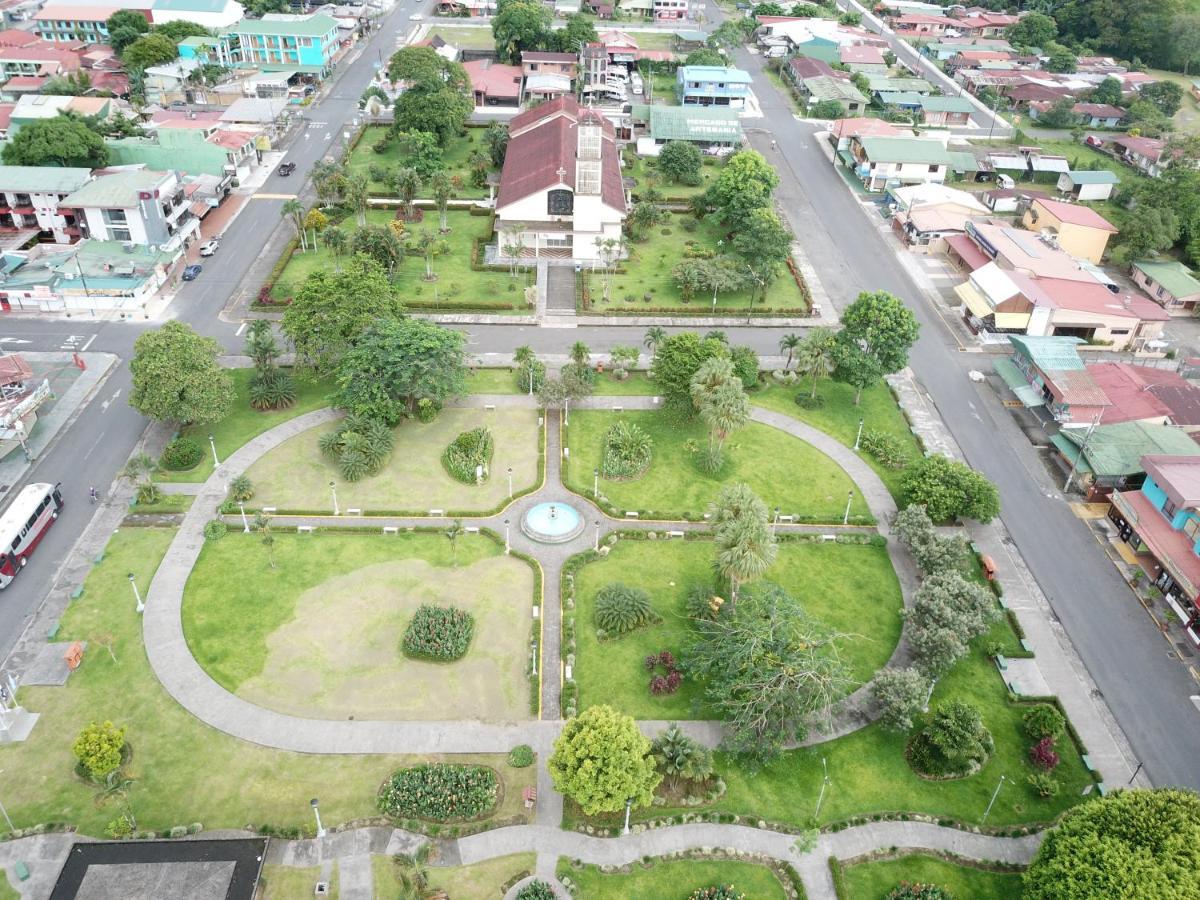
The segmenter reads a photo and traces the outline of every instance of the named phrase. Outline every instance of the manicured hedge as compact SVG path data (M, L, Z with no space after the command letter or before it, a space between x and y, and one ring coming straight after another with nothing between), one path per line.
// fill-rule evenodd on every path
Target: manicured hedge
M396 771L382 788L378 798L378 806L382 813L399 818L414 818L441 822L474 819L490 813L497 804L499 788L498 780L494 771L486 767L439 763L421 765Z
M467 484L476 484L476 466L483 466L483 478L487 480L494 448L494 443L490 430L485 427L479 427L459 434L446 448L442 456L442 461L447 471L454 479Z
M464 610L422 604L416 611L405 632L403 640L403 652L409 657L439 661L451 661L461 658L466 652L472 639L474 623L472 615Z

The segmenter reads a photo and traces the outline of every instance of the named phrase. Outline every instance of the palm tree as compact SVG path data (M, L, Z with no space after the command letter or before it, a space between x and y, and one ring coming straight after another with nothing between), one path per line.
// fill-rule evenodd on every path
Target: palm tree
M652 326L646 332L644 337L643 344L646 348L650 349L652 353L656 351L658 347L667 337L665 330L659 326Z
M570 351L570 357L572 361L577 367L582 368L587 367L590 357L590 350L584 342L580 341L576 341L573 345Z
M749 418L749 402L739 381L731 380L723 383L708 399L700 409L701 418L710 430L710 449L714 449L719 455L729 434L745 425Z
M787 358L784 369L786 372L791 366L795 349L801 345L802 341L801 337L795 333L790 333L780 338L779 347L781 352L787 351Z
M401 890L397 900L439 900L448 896L444 891L428 886L428 860L433 847L432 843L426 842L412 854L397 854L393 859L396 869L397 881Z
M254 360L254 366L260 374L273 368L279 353L279 347L273 331L269 322L261 319L253 321L247 332L245 342L245 352Z
M448 251L449 244L428 231L422 231L417 238L416 245L423 255L425 262L425 281L436 281L432 268L432 259Z
M416 195L420 188L421 180L419 173L411 167L399 167L393 175L393 183L399 198L402 204L405 217L411 220L414 216L414 203Z
M334 256L335 271L340 273L340 259L345 254L349 244L349 236L338 227L330 227L322 234L326 246Z
M440 233L447 234L450 230L448 223L448 203L453 193L453 187L449 175L443 171L435 174L430 181L431 192L439 213L440 221Z
M818 379L830 376L836 367L836 336L832 330L826 327L818 327L813 329L799 347L796 362L796 370L804 375L809 375L813 378L811 397L816 398Z
M369 177L364 173L357 173L346 179L345 192L347 201L354 210L358 224L361 228L366 225L366 212L369 206Z
M774 562L777 551L776 542L765 519L746 517L730 523L718 530L714 538L717 549L716 566L721 575L729 581L731 589L731 602L736 604L739 587L762 576Z
M255 518L255 528L260 532L263 545L266 549L270 568L275 569L276 565L273 553L273 548L275 540L270 524L270 518L260 512Z
M461 520L456 517L444 533L450 542L452 550L452 567L457 567L457 541L465 532Z
M696 371L693 375L690 382L690 397L698 410L708 404L713 396L720 387L735 378L732 363L729 359L722 357L717 357L705 361Z
M303 204L295 197L284 202L280 210L281 216L290 219L301 242L302 249L307 251L306 233L304 223L304 216L305 212Z

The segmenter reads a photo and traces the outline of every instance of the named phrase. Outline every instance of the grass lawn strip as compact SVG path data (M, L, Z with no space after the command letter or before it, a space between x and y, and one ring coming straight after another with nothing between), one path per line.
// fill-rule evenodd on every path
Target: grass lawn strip
M701 686L687 678L674 695L652 696L647 688L651 677L642 664L645 656L667 650L686 660L685 647L691 636L685 606L687 588L694 583L711 581L712 544L707 541L646 541L620 540L607 557L588 564L577 572L575 624L577 650L573 676L579 686L580 708L604 702L641 719L689 719L704 714L693 706L702 696ZM835 628L862 636L844 643L841 649L857 682L865 682L890 658L900 634L901 591L884 548L855 545L784 542L765 579L780 585L801 601L809 614ZM596 639L593 617L594 596L601 587L615 581L646 590L663 622L602 643Z
M752 863L729 861L682 860L653 863L648 869L638 864L628 874L603 874L595 864L578 868L560 861L558 875L566 875L579 886L578 896L587 900L665 900L669 898L686 898L695 890L718 884L732 884L737 890L753 900L782 900L787 896L778 878L768 867Z
M524 561L503 555L502 549L485 536L465 535L457 540L457 567L452 567L452 546L442 534L365 535L361 534L276 535L276 569L267 568L264 548L256 537L235 532L205 547L186 587L183 611L185 633L195 657L217 682L248 701L294 716L339 719L475 719L502 721L529 718L529 687L524 671L531 633L534 572ZM465 658L451 664L412 659L400 652L404 631L419 605L457 606L475 616L475 637ZM231 591L230 572L254 573Z
M106 824L118 815L116 806L96 804L96 787L74 776L71 746L80 730L90 722L108 720L127 727L134 754L127 773L135 779L129 797L141 829L163 829L199 821L209 830L265 823L280 827L312 828L312 814L305 797L320 796L323 821L329 826L376 815L375 797L382 781L398 768L430 761L491 765L506 781L499 817L524 815L521 791L535 780L535 768L509 769L502 755L348 755L326 756L277 751L240 741L202 724L178 705L160 686L142 650L141 618L135 615L127 574L133 573L139 585L147 586L175 533L169 529L124 528L110 540L104 559L87 577L84 594L65 611L58 641L87 641L89 647L82 666L63 687L22 687L19 692L20 704L42 716L27 742L0 746L0 770L21 775L8 781L3 801L16 826L24 827L46 822L69 822L85 834L102 837ZM101 642L112 647L115 663Z
M214 467L207 436L213 436L219 458L223 460L251 439L296 416L329 406L328 397L334 386L327 382L298 378L296 382L297 398L293 405L285 409L260 412L249 405L248 387L255 370L249 368L229 369L235 392L230 414L218 422L208 425L184 426L180 434L197 442L206 450L198 466L186 471L171 471L161 470L155 474L155 480L166 482L182 482L193 483L206 481Z
M590 498L594 482L593 471L599 466L604 432L622 417L646 429L653 442L653 458L647 473L637 480L622 482L600 480L601 496L622 515L625 510L638 510L643 519L700 519L725 483L746 481L772 509L779 506L783 515L799 515L804 522L841 523L852 481L834 461L806 443L766 424L751 423L731 436L724 447L728 463L718 477L706 475L695 464L696 452L708 446L708 431L699 420L680 426L659 411L630 411L622 413L597 410L573 410L563 443L570 448L570 464L563 467L566 487ZM857 489L850 508L853 521L871 522L869 510Z
M720 171L721 162L712 157L705 157L705 162L701 169L702 181L699 185L688 185L668 180L659 173L656 167L651 166L646 159L631 152L624 155L625 165L622 170L624 176L633 178L638 182L633 189L634 196L642 194L652 185L658 190L663 197L670 200L681 199L689 199L704 193L715 181Z
M287 440L250 466L246 473L255 486L254 507L275 506L278 510L333 512L329 481L336 481L340 509L359 508L367 515L401 511L424 516L431 508L473 514L495 509L508 501L507 467L513 467L513 491L523 491L536 485L539 478L540 434L536 409L510 409L445 408L431 424L409 419L394 430L395 446L382 472L356 482L344 482L337 467L321 454L318 445L321 435L338 427L333 423L314 428ZM491 430L495 447L490 477L478 486L458 482L446 472L440 459L444 450L460 433L483 425Z
M618 262L619 272L612 275L609 302L605 304L603 274L599 270L584 272L590 280L592 310L599 312L619 310L635 314L642 307L653 309L667 307L704 313L711 309L711 296L702 292L689 304L685 304L672 274L675 265L682 260L686 242L694 241L698 247L718 251L718 240L728 241L729 235L714 215L698 220L686 214L669 214L662 224L650 230L644 240L630 243L631 258ZM782 267L779 275L768 288L765 303L760 296L754 300L754 309L801 309L806 303L796 282L786 267ZM744 313L750 309L750 288L718 295L717 310L725 314ZM685 231L684 221L696 223L693 232ZM647 295L651 298L648 303L643 299Z
M1022 878L1018 872L993 872L920 854L912 854L896 859L858 863L844 866L845 900L879 900L902 881L930 883L946 888L954 897L964 900L1018 900L1022 895Z
M460 177L464 183L462 189L456 191L451 199L484 199L489 195L487 186L480 188L473 186L468 158L476 150L486 151L483 128L469 128L465 136L454 138L442 152L447 175ZM371 166L381 166L393 172L406 164L407 156L403 151L402 142L396 139L384 153L376 153L373 149L376 142L388 134L391 127L370 125L365 127L361 138L349 157L347 167L350 174L368 174ZM371 193L396 197L394 184L371 180L369 186ZM423 183L417 197L424 199L431 196L428 184ZM491 38L490 30L480 28L479 32ZM461 32L467 29L457 29Z
M298 900L298 898L314 896L316 884L321 880L321 866L306 867L302 868L268 864L263 866L260 882L259 897L263 900ZM337 862L333 861L331 873L327 879L329 886L329 898L338 898L338 873Z
M793 402L797 395L811 393L811 383L805 378L799 385L785 386L767 380L769 385L751 394L750 399L753 404L793 417L825 432L848 447L854 446L860 419L864 422L864 431L878 431L891 434L901 441L909 458L914 462L923 456L923 452L887 385L880 382L864 391L859 406L853 405L854 389L846 384L826 379L818 384L818 396L824 399L823 405L815 409L806 409ZM870 454L862 453L862 457L878 474L894 497L898 498L903 471L882 466Z
M445 890L451 898L483 898L500 896L500 887L521 873L535 871L536 855L532 853L521 853L497 858L467 866L435 867L428 869L428 879L431 888ZM399 894L381 893L377 891L376 896L385 897L399 896Z

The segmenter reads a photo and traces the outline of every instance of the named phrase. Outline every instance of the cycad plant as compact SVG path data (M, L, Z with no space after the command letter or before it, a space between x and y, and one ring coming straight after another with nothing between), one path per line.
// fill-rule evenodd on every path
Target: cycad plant
M393 437L390 429L380 421L357 415L350 415L341 421L336 429L323 435L319 441L319 447L323 455L337 463L342 476L347 481L353 482L380 472L393 447Z

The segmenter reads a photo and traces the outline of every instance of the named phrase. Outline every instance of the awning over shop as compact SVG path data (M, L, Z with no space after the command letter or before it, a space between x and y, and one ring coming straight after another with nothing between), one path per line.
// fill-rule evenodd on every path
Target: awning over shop
M1074 463L1078 472L1091 474L1093 470L1087 459L1081 455L1079 446L1067 439L1060 433L1051 437L1051 442L1069 463Z
M1026 408L1045 406L1045 400L1041 393L1027 381L1024 375L1010 359L1001 358L994 361L994 368L996 372Z
M856 168L857 162L852 153L847 149L838 150L838 157L850 168Z
M969 280L955 287L954 292L966 305L969 310L976 316L982 319L995 313L987 301L979 292Z

